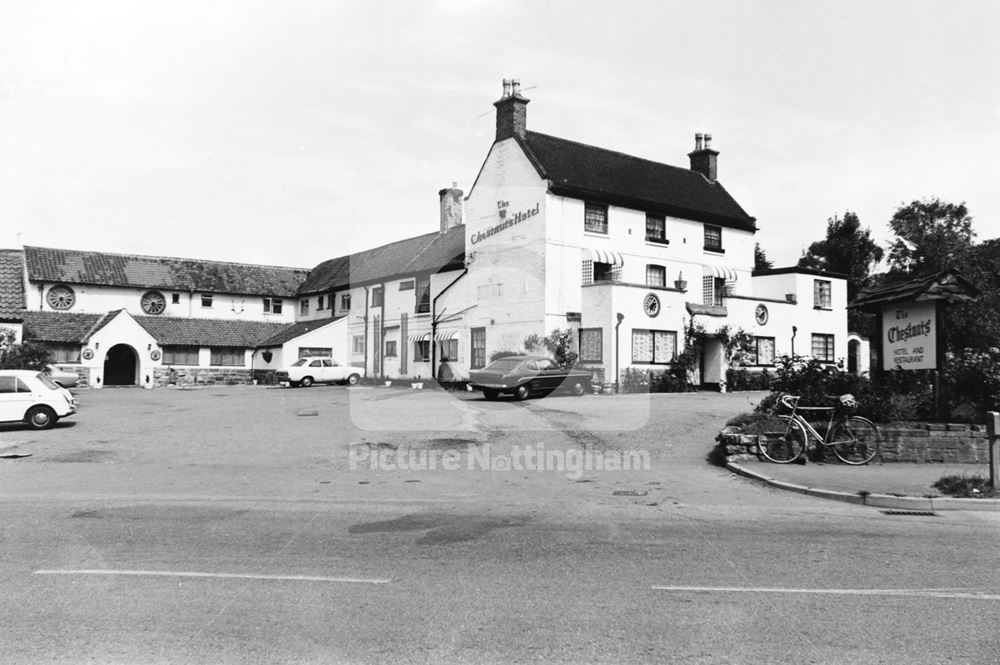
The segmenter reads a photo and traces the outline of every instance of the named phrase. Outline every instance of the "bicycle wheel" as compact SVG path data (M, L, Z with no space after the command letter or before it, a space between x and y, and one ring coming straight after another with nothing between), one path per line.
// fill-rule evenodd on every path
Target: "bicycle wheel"
M858 416L853 416L835 426L831 439L831 445L837 457L846 464L857 465L865 464L875 457L879 449L879 435L877 427L870 421Z
M784 431L768 432L759 437L758 447L762 455L771 462L785 464L793 462L801 456L806 446L806 434L799 422L787 418L787 426Z

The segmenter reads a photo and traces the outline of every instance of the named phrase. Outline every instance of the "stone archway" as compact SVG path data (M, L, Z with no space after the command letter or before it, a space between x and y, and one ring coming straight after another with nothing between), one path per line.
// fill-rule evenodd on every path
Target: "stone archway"
M127 344L116 344L109 349L105 357L103 374L105 386L124 385L138 385L138 355L135 349Z

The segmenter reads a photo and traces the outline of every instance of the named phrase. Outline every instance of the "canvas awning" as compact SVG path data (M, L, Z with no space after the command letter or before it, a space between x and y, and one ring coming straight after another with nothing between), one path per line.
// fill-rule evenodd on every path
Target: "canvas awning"
M737 282L737 274L732 268L721 266L706 266L704 268L704 275L723 279L727 282Z
M622 254L613 251L600 249L583 249L584 258L596 262L608 264L619 267L624 264L624 260Z

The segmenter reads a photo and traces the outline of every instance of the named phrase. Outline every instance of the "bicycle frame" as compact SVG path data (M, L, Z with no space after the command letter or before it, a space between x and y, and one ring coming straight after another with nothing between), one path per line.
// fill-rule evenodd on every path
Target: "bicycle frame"
M821 407L802 407L796 406L790 415L778 415L779 418L788 420L788 426L786 429L786 437L791 427L791 423L793 420L797 422L802 426L808 437L810 437L820 444L826 446L833 445L841 442L831 441L827 440L833 430L834 425L837 418L836 407L823 406ZM825 436L821 436L817 430L802 416L797 412L801 410L804 411L829 411L830 415L826 428L826 432ZM846 421L845 417L841 416L840 421Z

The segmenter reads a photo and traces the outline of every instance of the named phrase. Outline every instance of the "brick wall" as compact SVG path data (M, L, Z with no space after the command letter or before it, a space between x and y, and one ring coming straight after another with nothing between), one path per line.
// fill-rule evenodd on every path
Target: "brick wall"
M881 456L883 462L968 463L986 464L989 460L989 442L984 424L892 423L885 425L879 425ZM757 459L757 435L742 433L738 427L725 427L717 437L722 453L731 461Z

